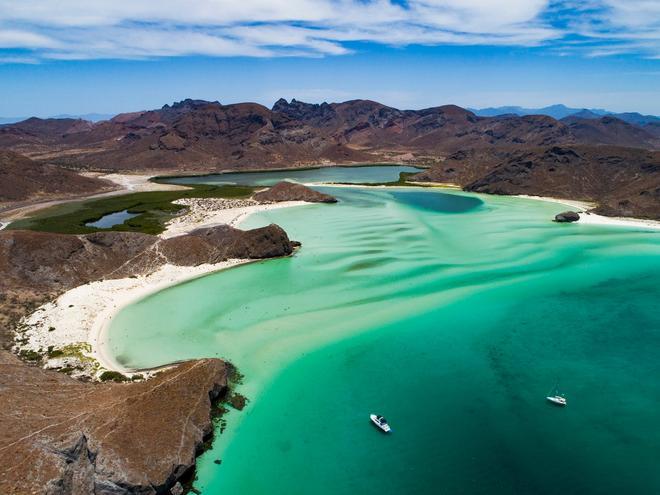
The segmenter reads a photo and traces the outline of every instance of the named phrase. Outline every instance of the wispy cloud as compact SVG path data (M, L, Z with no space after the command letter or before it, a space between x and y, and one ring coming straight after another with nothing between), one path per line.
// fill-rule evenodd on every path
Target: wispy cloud
M593 57L627 54L635 54L652 59L660 57L660 2L656 0L585 0L576 7L576 2L555 2L577 9L582 14L572 16L564 11L567 32L588 42L581 52Z
M34 65L40 63L39 59L31 57L13 56L0 56L0 65L11 64L23 64Z
M404 3L387 0L198 0L193 3L185 0L58 0L0 0L0 55L11 50L27 51L28 55L17 57L31 60L60 59L141 58L190 55L271 57L343 55L351 52L347 43L361 41L397 46L414 44L437 45L480 45L547 46L565 53L579 52L591 57L634 52L650 58L660 57L660 2L653 0L493 0L408 0ZM589 40L586 44L575 40Z

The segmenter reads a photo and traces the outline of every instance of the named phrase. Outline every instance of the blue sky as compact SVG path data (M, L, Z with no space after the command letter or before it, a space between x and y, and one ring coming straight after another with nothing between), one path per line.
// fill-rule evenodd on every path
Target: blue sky
M535 106L562 103L572 106L660 114L660 0L499 0L242 0L199 0L194 2L179 0L59 0L0 0L0 116L46 116L64 113L114 113L152 108L188 97L232 102L255 101L270 106L279 96L314 102L368 98L401 108L419 108L450 103L475 107L507 105Z

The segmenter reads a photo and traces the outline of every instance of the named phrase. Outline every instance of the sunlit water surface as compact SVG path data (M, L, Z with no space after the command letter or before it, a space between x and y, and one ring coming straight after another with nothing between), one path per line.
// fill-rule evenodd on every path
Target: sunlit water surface
M202 176L178 177L163 179L163 182L178 184L200 184L221 185L225 184L266 186L274 184L282 180L289 180L301 182L346 183L369 184L389 182L394 182L398 180L401 172L414 173L420 172L421 169L409 166L391 165L349 167L345 166L331 166L322 168L294 169L264 172L211 174Z
M117 361L132 367L148 367L186 358L215 356L230 359L246 377L238 390L251 399L245 411L228 414L228 427L199 462L196 487L206 494L551 494L660 493L660 431L658 427L660 396L660 238L657 232L554 223L549 220L565 206L537 201L413 188L326 188L319 188L340 198L340 203L274 210L250 217L242 228L278 223L304 247L293 257L249 264L164 290L124 309L113 321L108 338ZM379 433L367 420L371 411L387 416L394 430L390 436ZM544 398L557 383L568 399L568 408L552 407Z

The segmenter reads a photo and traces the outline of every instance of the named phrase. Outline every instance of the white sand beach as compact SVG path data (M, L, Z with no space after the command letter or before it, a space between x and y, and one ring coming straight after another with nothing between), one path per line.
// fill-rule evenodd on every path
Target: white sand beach
M580 219L577 223L581 224L610 226L629 227L633 227L647 229L660 230L660 221L658 221L647 219L642 219L619 217L608 217L588 212L584 213L580 213Z
M516 195L515 197L558 203L568 206L579 213L580 218L576 223L580 224L609 226L628 227L649 229L660 230L660 221L645 219L621 217L609 217L597 214L590 211L597 206L595 203L583 201L548 197L525 195Z
M67 291L52 302L43 305L22 320L20 337L24 342L19 345L20 350L31 350L45 354L48 349L64 350L66 355L46 358L45 368L65 368L80 367L84 369L72 372L73 376L97 376L103 371L117 371L130 376L136 370L129 370L114 361L105 347L105 332L113 318L122 308L150 294L193 278L253 261L248 259L232 259L216 264L205 264L193 267L185 267L166 264L153 273L139 277L92 282ZM261 204L253 200L211 199L190 198L179 201L188 208L184 214L171 220L160 237L167 238L185 234L198 228L228 224L236 227L251 214L272 209L309 204L301 201Z
M168 264L161 267L155 272L145 276L93 282L69 290L53 301L42 306L22 321L27 328L21 336L28 339L28 343L20 347L24 349L45 352L48 348L57 349L78 348L84 356L97 361L99 368L92 361L80 363L78 358L69 356L50 358L45 367L58 368L90 364L92 368L83 370L80 374L84 375L105 370L117 371L130 375L130 371L116 363L104 348L104 333L115 314L124 307L152 293L173 285L210 273L249 262L244 259L234 259L215 264L205 264L193 267L185 267Z
M90 175L98 178L107 180L117 184L121 187L120 193L131 192L166 191L190 189L189 187L181 185L159 183L150 181L154 178L154 174L120 174L118 173L104 174L89 173L81 175Z
M309 204L303 201L292 201L272 203L260 203L251 199L196 198L185 198L172 202L176 204L186 206L187 212L183 215L174 218L167 223L166 230L159 236L166 238L178 236L199 228L212 227L221 224L225 224L236 227L252 213L287 207Z

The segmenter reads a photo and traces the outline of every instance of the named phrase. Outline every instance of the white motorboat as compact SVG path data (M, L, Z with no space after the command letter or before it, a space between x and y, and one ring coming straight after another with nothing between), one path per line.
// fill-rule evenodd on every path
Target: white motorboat
M554 396L550 396L546 397L547 400L552 403L556 405L562 406L566 406L567 404L566 398L560 395L552 395Z
M374 425L375 424L381 431L388 433L392 430L391 429L385 418L385 417L378 415L374 414L370 414L370 419Z
M558 383L554 388L549 394L546 398L546 400L554 404L562 407L567 405L567 401L563 394L559 393L559 388Z

